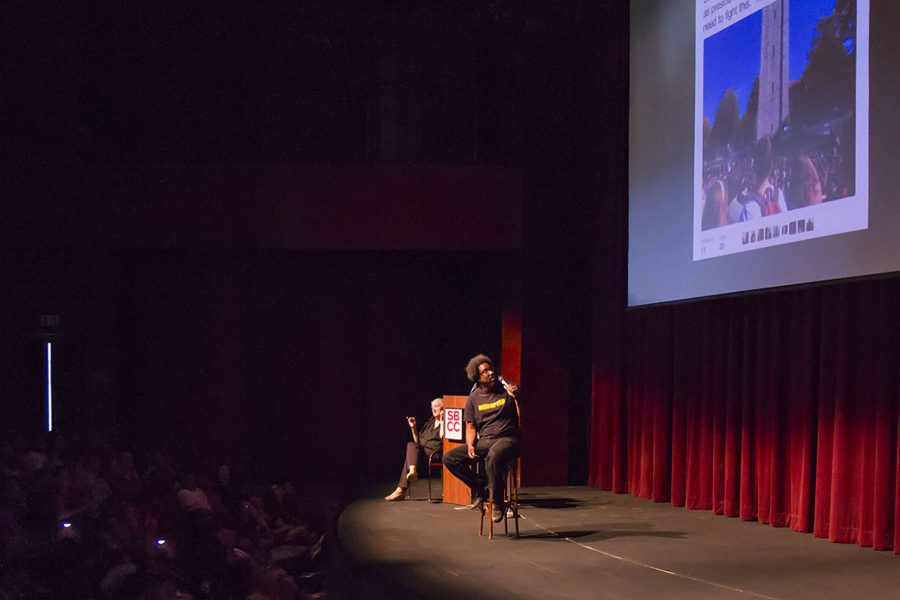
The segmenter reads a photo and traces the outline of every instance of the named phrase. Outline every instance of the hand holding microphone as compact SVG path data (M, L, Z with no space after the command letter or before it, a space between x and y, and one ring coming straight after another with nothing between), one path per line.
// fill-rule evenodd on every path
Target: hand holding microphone
M496 379L503 387L510 396L514 398L515 394L518 389L516 385L512 384L505 380L502 374L497 374Z

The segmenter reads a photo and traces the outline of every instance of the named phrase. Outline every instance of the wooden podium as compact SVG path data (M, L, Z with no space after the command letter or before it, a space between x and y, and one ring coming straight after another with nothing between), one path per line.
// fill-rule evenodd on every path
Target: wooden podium
M468 505L471 501L471 489L449 472L446 467L442 470L443 494L443 502L452 504L463 505ZM454 448L465 445L465 423L463 419L461 422L462 434L462 441L460 442L449 440L447 436L450 432L445 432L445 436L443 439L443 455L446 456L449 451ZM447 408L463 409L467 400L467 396L458 396L444 395L444 402L445 412Z

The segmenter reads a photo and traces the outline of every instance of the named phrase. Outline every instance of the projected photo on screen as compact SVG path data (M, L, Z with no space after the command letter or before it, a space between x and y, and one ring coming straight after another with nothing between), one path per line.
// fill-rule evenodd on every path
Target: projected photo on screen
M868 14L868 0L696 0L697 17L696 38L693 251L694 261L866 229L869 222L868 171L868 54L857 50L868 47L867 19L857 19L861 10Z

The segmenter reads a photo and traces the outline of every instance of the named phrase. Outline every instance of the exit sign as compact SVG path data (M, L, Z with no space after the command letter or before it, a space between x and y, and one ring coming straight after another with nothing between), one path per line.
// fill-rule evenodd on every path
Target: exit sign
M60 322L60 316L57 314L44 314L40 316L40 326L43 328L55 328L59 326Z

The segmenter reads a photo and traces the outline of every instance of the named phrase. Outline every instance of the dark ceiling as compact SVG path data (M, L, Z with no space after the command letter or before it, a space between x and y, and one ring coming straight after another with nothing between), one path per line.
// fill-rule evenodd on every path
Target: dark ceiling
M340 0L313 2L279 0L265 3L173 2L81 3L41 0L6 4L0 11L3 30L0 99L0 146L5 164L77 165L86 162L272 162L350 164L382 161L451 164L517 164L522 148L522 96L542 75L534 59L554 61L541 45L565 45L580 21L579 8L520 2L391 2Z

